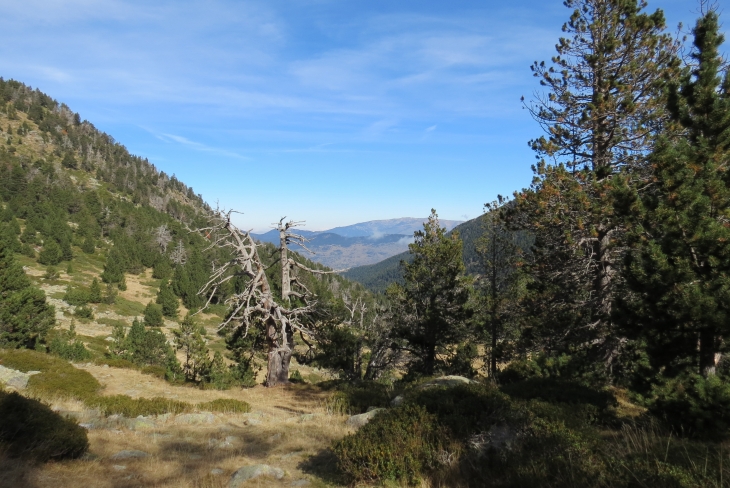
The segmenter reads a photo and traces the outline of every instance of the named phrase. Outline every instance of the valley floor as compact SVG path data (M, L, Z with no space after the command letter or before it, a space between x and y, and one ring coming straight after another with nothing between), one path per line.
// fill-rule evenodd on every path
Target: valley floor
M132 419L111 417L105 418L76 401L58 400L50 402L54 410L75 418L87 428L90 445L89 453L82 459L37 465L15 460L0 460L0 487L34 488L221 487L227 486L231 475L242 466L264 464L284 470L284 479L258 478L248 481L244 486L332 486L338 483L326 474L334 472L334 459L327 454L326 448L349 431L344 422L347 417L328 413L326 407L327 393L310 387L297 385L269 390L260 386L251 389L220 391L174 386L154 377L132 370L92 365L80 365L106 386L104 395L123 394L141 398L164 397L195 403L222 398L231 398L248 402L252 412L244 414L207 413L174 415ZM149 456L137 458L119 458L119 452L126 451L143 451Z

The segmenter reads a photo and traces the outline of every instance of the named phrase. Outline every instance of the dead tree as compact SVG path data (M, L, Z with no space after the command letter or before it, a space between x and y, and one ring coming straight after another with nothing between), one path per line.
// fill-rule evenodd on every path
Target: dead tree
M247 335L251 326L262 326L268 346L268 358L266 386L271 387L288 383L290 363L294 346L294 334L298 332L309 348L313 347L307 338L314 338L314 332L305 322L314 313L316 302L315 297L297 277L299 269L314 274L327 274L331 272L312 269L289 257L288 248L293 242L306 249L306 238L290 230L301 223L290 221L284 224L284 217L276 224L280 237L279 257L274 262L266 265L259 254L259 246L249 232L240 230L230 221L230 211L226 213L214 213L211 226L198 230L211 241L210 248L224 248L230 251L232 258L218 267L214 266L210 279L201 289L199 293L208 296L207 306L221 285L230 280L242 276L248 279L242 291L229 297L226 302L231 312L228 318L220 325L219 329L244 327L243 336ZM275 298L266 271L277 264L281 264L281 297Z

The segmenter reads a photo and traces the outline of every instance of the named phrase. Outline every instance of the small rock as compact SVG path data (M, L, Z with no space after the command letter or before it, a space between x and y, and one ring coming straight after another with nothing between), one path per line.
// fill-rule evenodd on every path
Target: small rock
M30 375L16 370L0 366L0 383L3 383L7 387L8 387L20 390L26 388Z
M190 454L189 457L190 460L198 460L202 459L202 456L198 454Z
M378 408L369 411L369 412L349 417L346 422L346 425L357 429L368 423L371 419L381 412L386 410L382 408Z
M318 417L318 414L314 413L309 413L311 414L303 414L300 416L300 420L301 422L310 421Z
M219 476L224 474L224 470L220 468L213 468L210 472L211 475Z
M380 407L371 406L367 408L366 412L370 412L379 408Z
M126 466L122 465L112 465L113 469L117 471L122 471L126 470Z
M38 374L41 374L41 371L29 371L25 373L28 375L31 376Z
M273 435L267 439L271 442L273 442L280 439L282 437L282 433L277 433Z
M87 430L91 430L94 428L94 424L92 423L79 423L78 425L83 428Z
M291 486L306 486L311 484L311 482L305 479L298 479L300 480L292 481Z
M403 403L405 399L403 395L397 395L391 402L391 406L395 407L399 406Z
M137 450L123 450L111 456L111 460L130 459L140 459L144 458L149 457L149 454L143 451Z
M231 477L229 484L229 488L239 488L248 480L264 476L272 477L280 481L284 476L284 471L279 468L275 468L265 464L256 464L258 465L245 466L238 469Z
M108 369L109 367L109 365L107 364L105 364L101 367L104 369Z
M244 421L244 424L254 426L259 425L263 422L262 421L257 419L249 418Z

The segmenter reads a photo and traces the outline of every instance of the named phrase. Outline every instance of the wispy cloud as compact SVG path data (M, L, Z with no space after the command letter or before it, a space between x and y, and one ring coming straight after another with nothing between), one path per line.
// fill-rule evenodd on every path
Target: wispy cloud
M232 158L244 160L252 160L250 158L228 150L212 147L202 143L191 140L182 136L164 133L162 134L157 134L153 133L158 139L168 143L172 142L186 146L198 151L211 153Z

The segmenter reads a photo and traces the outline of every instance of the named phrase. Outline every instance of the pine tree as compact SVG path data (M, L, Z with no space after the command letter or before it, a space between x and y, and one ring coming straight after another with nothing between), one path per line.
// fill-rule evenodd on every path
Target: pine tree
M84 240L81 247L82 251L87 254L94 254L95 250L95 243L93 237L89 235Z
M169 279L173 271L172 267L169 260L166 256L161 256L155 263L153 268L153 272L152 276L156 279Z
M640 225L635 233L635 248L629 257L630 283L637 295L630 308L634 315L634 325L639 327L656 368L663 367L668 375L691 371L707 376L714 374L724 341L730 334L730 177L726 167L730 162L730 71L725 67L719 49L723 41L716 12L710 11L698 21L693 31L694 37L693 65L684 73L678 86L672 85L669 107L673 117L683 130L677 135L669 134L660 140L651 157L654 168L654 181L649 191L641 194L637 204L641 212Z
M149 302L144 311L144 325L148 327L160 327L164 324L163 317L162 308L158 305L154 303Z
M178 299L173 292L167 280L163 280L157 295L156 302L157 304L161 305L162 313L165 317L172 319L176 319L178 314L178 308L179 306Z
M466 324L469 314L466 306L469 296L469 281L464 275L465 268L462 257L462 242L456 232L447 236L445 228L440 227L437 213L433 209L422 231L414 232L415 242L409 245L409 249L414 258L411 263L403 262L405 282L403 286L394 283L387 292L394 302L394 334L404 342L402 349L411 353L413 357L410 367L411 371L432 375L438 369L437 356L448 353L448 346L462 342L466 335Z
M516 238L516 233L508 229L503 219L502 213L507 202L500 196L497 201L485 205L485 214L482 218L483 235L477 240L477 252L481 262L483 274L479 282L479 290L484 306L484 326L490 340L488 351L489 361L489 375L492 380L496 379L498 359L505 360L505 345L503 341L507 338L507 324L510 312L514 312L516 302L522 293L519 267L522 256Z
M48 265L56 265L60 263L63 257L61 248L55 240L51 239L47 239L39 255L38 260L41 264Z
M644 0L566 0L565 5L575 10L562 30L571 36L559 39L552 65L534 63L533 72L548 92L527 106L547 135L529 142L540 160L534 170L536 174L531 188L515 194L517 206L511 222L535 236L535 246L527 267L531 275L531 299L527 301L525 315L534 319L527 332L534 340L534 347L548 352L578 350L604 362L603 372L610 375L624 342L612 320L613 309L622 281L621 263L623 258L626 220L616 202L616 195L647 177L650 171L644 157L665 119L662 91L664 79L672 77L677 68L676 47L670 36L664 34L665 22L660 9L651 14L641 12L647 5Z
M42 340L55 323L55 315L54 308L46 303L46 298L44 292L32 286L19 263L15 259L10 249L0 247L0 347L33 347L38 340Z
M180 324L180 328L172 331L175 337L175 346L177 350L183 352L185 359L183 365L183 370L186 380L196 382L208 374L210 363L208 350L204 337L203 339L204 328L196 324L192 316L188 313Z
M124 357L127 350L126 333L126 329L122 323L118 323L113 325L112 332L112 341L108 347L110 355L117 357Z
M102 293L100 285L97 279L94 277L90 286L89 297L89 303L102 303Z
M108 283L119 283L123 280L126 269L126 262L124 257L120 251L114 246L109 252L106 262L104 266L104 270L101 276L103 282Z

